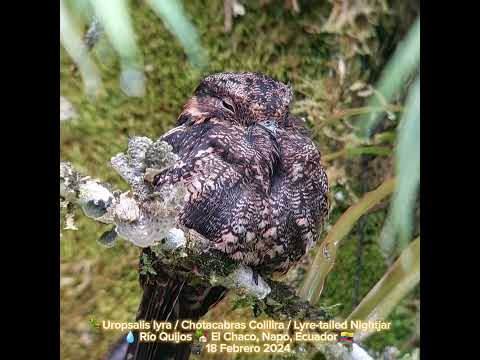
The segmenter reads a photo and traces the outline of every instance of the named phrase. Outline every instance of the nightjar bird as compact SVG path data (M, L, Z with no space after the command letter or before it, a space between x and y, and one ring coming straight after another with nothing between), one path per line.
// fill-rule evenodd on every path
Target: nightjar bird
M178 217L179 223L198 232L214 243L216 247L237 261L251 267L259 274L286 273L308 250L318 237L329 208L327 176L321 163L320 154L300 120L292 116L288 110L294 95L290 87L265 75L257 73L218 73L205 78L185 105L177 121L177 126L162 137L179 157L176 163L156 176L154 183L156 187L182 181L187 187L187 200ZM155 266L156 276L139 276L144 293L136 320L174 321L178 319L198 319L223 298L226 292L225 287L193 284L164 266ZM136 341L129 345L125 359L187 359L191 353L189 344L143 343ZM147 248L142 251L148 255L151 251Z

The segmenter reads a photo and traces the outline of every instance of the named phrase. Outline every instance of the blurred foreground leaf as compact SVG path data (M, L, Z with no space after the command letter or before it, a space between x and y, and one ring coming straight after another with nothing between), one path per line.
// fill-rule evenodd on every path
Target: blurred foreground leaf
M129 13L129 9L126 0L110 1L106 1L90 0L94 10L113 46L120 56L122 70L120 80L122 89L128 96L143 96L145 91L143 68L142 60L138 49L137 48L135 35Z
M168 29L177 37L183 47L191 62L194 66L201 67L205 66L207 62L206 55L200 44L196 30L184 14L185 12L180 1L172 0L147 0L148 3L163 21Z
M397 185L386 224L380 242L383 249L387 254L391 254L396 248L403 249L412 237L415 203L420 180L420 81L418 75L409 90L401 119L397 131L398 135L395 156ZM377 95L370 101L369 106L374 108L391 103L395 96L401 94L412 75L419 70L420 54L420 19L418 18L411 28L403 42L399 44L392 58L387 65L383 72L376 91ZM382 112L376 112L366 116L362 117L359 124L360 136L370 138L374 129L381 117Z
M420 21L418 18L408 33L405 39L398 46L392 58L383 71L377 87L377 96L372 97L369 106L375 108L384 106L392 101L393 97L399 93L405 84L409 76L418 68L420 60ZM375 126L380 119L382 112L376 112L360 119L360 135L364 137L370 137Z
M143 96L145 92L145 78L142 54L138 47L127 0L110 1L88 0L71 0L72 8L80 9L78 17L92 23L84 39L81 32L76 27L68 8L65 4L65 0L60 0L60 24L61 42L79 69L85 84L86 90L89 94L98 94L100 89L101 81L94 63L87 51L95 45L99 35L95 30L100 28L104 30L120 59L121 70L120 83L122 90L129 96ZM201 45L195 28L187 18L180 2L172 0L147 0L146 2L159 16L170 31L178 38L192 65L202 68L207 64L206 54Z
M65 49L78 67L84 84L85 92L89 95L95 95L101 90L102 84L97 68L89 56L87 48L83 42L82 37L68 8L63 0L60 0L60 40Z
M386 104L381 106L376 107L368 106L356 108L341 110L326 118L322 121L321 126L329 125L334 123L339 120L342 119L358 115L370 114L374 114L380 111L387 112L398 112L402 111L403 107L396 105Z
M420 81L418 78L413 85L406 102L405 111L401 120L398 131L398 140L395 153L396 165L396 174L398 181L393 198L387 222L388 226L391 226L391 230L387 236L383 236L381 243L382 247L387 253L391 253L394 248L397 238L400 249L403 249L411 238L413 229L413 215L420 179Z

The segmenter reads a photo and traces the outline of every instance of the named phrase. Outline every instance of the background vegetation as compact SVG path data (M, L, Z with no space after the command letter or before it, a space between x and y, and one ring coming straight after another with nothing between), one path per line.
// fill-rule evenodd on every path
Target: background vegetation
M109 182L120 188L126 189L109 165L110 158L126 148L128 135L145 135L155 139L172 127L183 104L205 74L221 71L254 71L263 72L292 85L297 94L293 112L307 121L328 170L333 206L322 240L350 206L357 204L364 194L375 189L395 174L401 175L398 145L404 144L414 153L401 153L410 160L416 157L415 146L416 122L409 134L398 137L398 124L413 124L402 119L413 111L406 111L417 97L413 87L407 100L408 89L418 73L415 61L393 86L387 83L390 94L385 99L385 79L399 78L390 74L402 64L385 66L419 14L417 1L358 0L298 1L300 13L293 12L289 1L242 1L246 14L234 18L232 32L224 33L224 3L219 0L192 0L184 2L182 13L191 24L198 37L195 47L189 46L188 37L178 33L168 19L168 13L156 12L155 1L127 1L133 32L123 37L132 36L133 42L119 45L113 36L102 36L92 51L92 67L103 84L85 82L84 68L77 69L64 46L60 48L61 96L72 105L76 115L61 124L61 158L72 163L81 171ZM119 334L96 331L89 326L89 318L134 321L141 294L137 279L138 249L122 241L112 248L103 248L96 241L106 229L78 215L75 220L76 231L61 230L61 359L100 359ZM409 213L392 216L403 208L391 207L389 196L377 203L357 221L343 239L339 247L334 266L327 278L319 303L331 306L337 316L346 318L382 277L403 249L419 232L417 201L414 182L399 196L397 186L396 199L406 192L415 211L411 224L398 224L398 219L410 218ZM418 284L389 314L388 320L393 322L393 330L369 337L364 344L371 353L385 354L393 352L386 347L395 347L400 353L389 358L399 358L419 347L419 289ZM105 10L85 6L86 1L67 1L60 4L68 9L77 30L83 34L87 28L88 9ZM232 309L233 304L231 295L207 315L211 319L224 318L227 311L230 318L251 318L251 309ZM317 252L317 246L286 279L300 288ZM404 178L411 179L416 170L414 166ZM138 85L144 75L144 88Z

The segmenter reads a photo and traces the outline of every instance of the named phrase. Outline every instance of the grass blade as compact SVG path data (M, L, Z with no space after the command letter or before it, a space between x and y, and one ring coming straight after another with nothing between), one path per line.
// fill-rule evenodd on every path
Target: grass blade
M382 200L392 193L394 189L395 179L392 178L387 180L375 190L365 194L359 202L349 208L339 219L332 228L323 242L321 243L315 258L309 269L302 287L300 291L299 296L307 300L312 304L316 304L320 298L326 278L334 265L337 251L341 241L351 230L360 217L366 213Z
M394 308L406 294L414 288L420 282L420 238L418 237L405 248L400 256L385 274L382 278L369 292L347 319L348 323L352 320L372 321L379 320L385 320ZM369 333L362 333L357 340L363 340Z

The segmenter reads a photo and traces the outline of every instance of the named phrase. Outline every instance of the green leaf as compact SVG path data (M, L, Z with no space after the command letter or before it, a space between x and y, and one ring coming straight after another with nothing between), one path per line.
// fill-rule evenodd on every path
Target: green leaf
M77 66L84 82L85 92L89 95L95 95L101 90L102 82L97 69L94 63L89 56L87 49L83 42L80 30L79 30L69 9L63 0L60 0L60 39L63 46Z
M355 204L349 207L330 230L324 241L319 246L316 256L307 273L304 282L298 295L312 304L318 303L324 287L326 279L333 267L341 240L349 233L360 218L394 191L396 179L387 179L376 189L367 193Z
M142 264L140 272L140 274L145 275L151 274L152 275L157 275L157 273L153 267L151 259L149 258L147 254L143 253L145 254L142 254Z
M410 75L418 68L420 60L420 19L418 18L408 33L404 41L399 44L392 59L387 65L384 70L377 86L377 96L373 97L369 104L369 107L378 107L385 106L386 103L390 103L395 95L399 93ZM360 119L359 128L361 137L370 137L373 129L380 119L380 115L384 112L375 112Z
M404 250L400 256L385 274L382 278L370 291L350 315L347 319L348 324L352 320L372 321L379 320L386 320L389 314L404 297L409 292L420 282L420 238L417 238ZM362 340L370 334L363 334Z
M142 96L145 91L143 68L143 62L136 44L136 39L131 20L127 0L109 1L90 0L94 10L113 46L120 56L122 69L121 78L121 86L125 93L130 96Z
M180 1L172 0L147 0L148 3L162 20L167 28L177 37L184 49L190 61L193 65L201 68L205 66L207 62L206 55L200 44L197 33L190 21L186 18L184 10Z
M413 215L420 179L420 81L418 77L410 90L407 99L404 113L399 126L398 144L395 151L396 163L396 176L398 181L393 198L387 223L392 228L392 232L390 236L384 236L381 242L382 247L387 253L391 252L395 244L395 240L398 238L400 249L405 247L412 235L413 225Z

